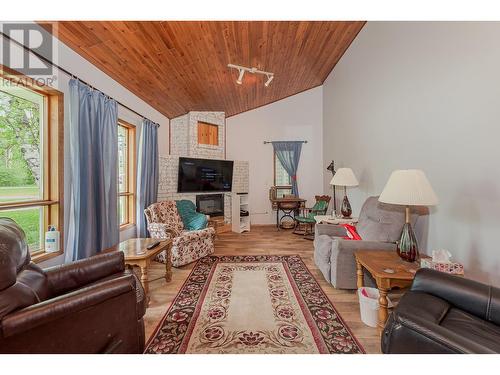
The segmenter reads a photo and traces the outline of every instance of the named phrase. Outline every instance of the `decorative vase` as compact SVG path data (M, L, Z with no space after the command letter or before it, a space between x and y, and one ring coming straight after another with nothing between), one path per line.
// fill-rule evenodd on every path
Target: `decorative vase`
M400 240L397 244L397 254L405 261L409 262L413 262L417 260L418 256L418 248L417 241L411 226L408 222L404 224Z
M352 211L347 195L345 195L342 202L341 209L342 216L345 218L350 218L352 213Z

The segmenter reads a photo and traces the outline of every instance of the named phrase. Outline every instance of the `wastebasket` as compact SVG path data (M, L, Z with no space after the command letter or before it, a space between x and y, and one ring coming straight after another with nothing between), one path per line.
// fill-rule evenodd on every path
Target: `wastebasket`
M367 287L363 287L358 289L358 295L359 299L360 309L361 318L362 322L371 327L376 327L378 320L378 313L379 305L378 301L379 297L379 289ZM388 307L392 307L392 302L388 299Z

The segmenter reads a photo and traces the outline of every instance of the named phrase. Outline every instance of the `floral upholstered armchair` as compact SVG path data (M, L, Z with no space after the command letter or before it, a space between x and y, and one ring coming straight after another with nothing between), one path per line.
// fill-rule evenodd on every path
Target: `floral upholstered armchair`
M147 228L152 238L162 239L169 238L173 238L172 251L172 266L178 267L195 261L214 252L215 229L211 227L199 230L185 230L183 222L179 214L175 201L163 201L151 205L144 211L148 223ZM157 260L163 263L166 262L164 251L158 255Z

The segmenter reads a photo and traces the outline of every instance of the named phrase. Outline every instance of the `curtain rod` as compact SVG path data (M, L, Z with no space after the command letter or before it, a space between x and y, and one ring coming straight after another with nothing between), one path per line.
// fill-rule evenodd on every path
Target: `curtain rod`
M26 51L33 54L38 58L43 61L50 64L54 67L66 74L72 78L76 78L81 82L90 87L94 90L98 91L111 98L111 97L87 82L81 79L72 73L51 61L42 55L34 51L28 47L23 44L0 31L0 33L3 37L24 49ZM143 115L124 104L120 102L113 98L117 104L135 114L144 119L149 119Z
M288 142L288 141L265 141L262 143L267 144L271 144L277 142ZM293 142L308 143L308 141L307 140L303 140L301 141L290 141L289 142Z

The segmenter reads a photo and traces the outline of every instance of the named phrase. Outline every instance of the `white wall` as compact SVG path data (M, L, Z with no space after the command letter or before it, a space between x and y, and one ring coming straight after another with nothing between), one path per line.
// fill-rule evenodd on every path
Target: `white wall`
M159 133L159 155L168 155L169 139L169 119L129 91L57 39L53 37L53 42L57 49L54 60L57 64L111 97L133 109L151 120L160 124ZM53 87L64 93L64 124L65 130L64 151L65 189L64 193L65 199L65 228L68 227L69 190L70 174L70 155L68 131L69 123L69 89L68 84L70 77L66 74L55 69L53 74L56 78ZM141 118L133 113L119 106L118 114L120 118L136 126L137 144L138 146L141 127ZM22 54L22 48L12 45L11 53L13 62ZM63 262L62 256L40 264L46 266ZM135 229L121 233L121 240L135 236Z
M275 214L271 208L268 192L273 183L273 148L271 144L264 145L262 141L287 140L307 140L308 144L303 144L297 177L300 196L308 200L307 204L311 207L314 203L314 195L322 193L323 170L322 153L322 88L318 87L259 108L226 118L227 159L249 161L249 186L251 219L253 224L275 224Z
M227 119L227 159L250 161L251 214L253 223L274 223L275 219L268 198L268 189L273 184L272 145L263 145L263 140L291 140L306 139L310 142L304 145L298 174L300 194L311 204L316 193L332 193L328 183L330 174L323 171L332 158L341 166L352 166L360 181L360 187L349 192L355 214L367 196L380 193L391 171L398 168L420 168L425 171L440 199L440 204L430 211L428 249L449 248L456 260L464 263L468 277L500 285L500 252L497 245L500 222L500 46L500 23L473 22L440 23L398 22L368 22L322 86ZM168 119L64 45L58 43L58 63L94 86L160 124L160 155L168 155ZM56 87L67 95L68 76L57 73ZM120 118L135 124L141 123L137 116L120 109ZM67 137L65 143L66 186L68 181L69 148ZM67 125L68 106L66 100L65 111Z
M380 193L393 169L418 168L424 170L440 200L439 205L430 212L428 250L442 248L450 250L456 260L463 263L468 277L500 285L500 252L499 248L500 208L500 52L500 22L467 22L445 23L417 22L368 22L323 85L324 161L334 159L344 166L352 167L360 181L360 187L350 192L354 212L358 212L366 196ZM324 183L325 192L330 190L326 177Z

